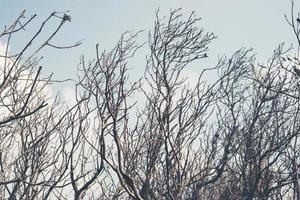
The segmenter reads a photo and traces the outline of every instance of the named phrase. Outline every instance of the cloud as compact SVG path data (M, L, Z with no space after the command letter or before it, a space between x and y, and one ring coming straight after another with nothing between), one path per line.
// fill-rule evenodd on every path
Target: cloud
M0 40L0 54L1 56L5 55L6 45L3 41ZM0 57L0 67L2 70L4 63L5 59L2 57Z
M75 89L69 86L65 86L67 87L64 87L61 89L62 99L65 104L70 107L76 104L75 93Z
M0 106L0 111L5 117L12 114L8 107L14 106L17 108L19 104L20 106L24 103L24 99L30 91L34 80L37 74L37 70L38 62L33 64L27 68L25 64L22 62L14 66L11 72L7 78L5 84L0 88L0 92L1 98L0 104L5 105L11 105L7 107L5 106ZM35 106L38 101L44 100L48 103L52 104L55 96L53 90L47 82L44 82L47 80L42 80L41 76L37 78L43 81L38 81L29 102ZM3 41L0 40L0 55L3 57L0 57L0 76L3 82L4 72L6 75L13 65L14 59L8 58L6 64L4 56L6 52L7 44ZM8 50L8 55L10 55L9 52L10 47Z

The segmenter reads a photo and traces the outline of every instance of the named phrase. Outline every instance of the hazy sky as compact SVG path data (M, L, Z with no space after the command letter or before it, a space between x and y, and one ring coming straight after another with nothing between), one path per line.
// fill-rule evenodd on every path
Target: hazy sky
M70 14L72 18L72 22L66 25L54 41L57 44L67 45L78 40L83 39L83 44L75 49L60 51L62 50L49 49L43 52L47 56L43 64L45 73L54 72L54 78L63 79L74 76L80 55L84 54L89 58L93 58L95 54L95 44L100 43L101 49L107 49L112 48L122 32L129 30L134 31L147 30L139 36L141 41L146 41L147 37L147 31L152 28L156 9L160 7L161 15L166 15L171 8L175 8L182 7L184 13L188 13L194 10L198 16L202 18L200 25L207 31L213 32L219 37L211 44L209 61L206 61L206 65L217 63L217 56L221 56L225 54L229 55L241 47L253 47L258 55L258 59L265 59L271 55L275 47L281 42L285 42L290 45L294 40L294 37L284 18L284 14L290 15L291 4L289 0L180 0L118 0L48 0L1 0L0 9L0 28L3 29L5 24L10 24L23 9L26 9L27 15L38 14L37 18L31 28L36 31L38 22L39 23L53 11L61 11L70 10ZM135 72L141 72L144 70L145 62L144 55L140 53L133 62ZM15 39L16 45L20 44L30 38L21 36ZM296 2L295 7L295 11L300 11L300 2ZM28 30L25 34L29 36L33 33Z

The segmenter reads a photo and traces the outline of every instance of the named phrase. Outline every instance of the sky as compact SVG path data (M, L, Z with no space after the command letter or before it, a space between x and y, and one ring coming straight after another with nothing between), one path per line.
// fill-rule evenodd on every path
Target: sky
M79 40L82 40L82 45L76 48L65 50L58 50L49 48L41 53L46 57L42 62L44 74L48 74L53 73L55 79L64 79L76 77L76 72L80 56L83 55L91 59L95 57L95 45L99 42L101 50L111 49L117 41L120 35L127 30L135 32L141 30L145 30L139 37L139 42L146 42L148 31L152 29L155 16L155 12L159 7L161 16L168 15L170 9L178 8L182 8L182 12L187 15L192 11L195 11L197 16L202 18L199 26L209 32L214 32L218 37L210 46L209 58L201 64L205 66L216 64L218 57L225 55L229 56L235 51L242 47L253 48L259 60L265 61L272 55L273 51L281 42L285 42L287 46L296 40L284 18L284 14L290 16L291 4L289 0L183 0L149 0L145 1L137 0L51 0L1 0L0 9L0 29L3 29L5 25L10 24L25 8L27 17L37 13L37 18L25 32L14 39L14 47L17 49L24 44L37 29L39 24L53 11L64 11L68 10L72 18L72 22L65 25L54 40L54 43L60 45L69 45L74 43ZM132 60L133 76L141 75L145 68L145 54L142 52L138 52L136 57ZM190 74L195 74L199 73L199 66L190 66ZM300 2L295 2L295 12L300 11Z
M122 33L129 30L134 32L145 30L139 37L140 42L146 42L148 31L152 29L156 10L160 9L161 16L168 15L170 9L181 8L183 13L187 15L193 11L202 19L199 26L209 32L214 32L218 38L211 43L208 59L188 67L187 72L191 82L197 80L197 76L204 67L209 67L216 64L219 57L225 55L229 56L242 47L253 48L258 57L258 61L265 62L271 55L280 42L285 42L288 46L296 40L283 15L290 15L291 5L290 0L143 0L46 0L0 0L0 33L4 26L13 22L24 9L28 17L37 13L37 17L30 27L15 38L11 50L21 48L35 32L46 17L54 11L68 11L72 18L72 22L66 24L53 41L56 45L70 45L81 39L83 45L69 50L45 49L41 53L45 58L42 62L44 76L53 73L54 80L62 80L75 77L81 54L91 59L95 57L95 46L98 42L101 50L110 49L114 46ZM137 80L143 73L146 64L145 55L141 49L133 59L130 76ZM70 85L58 84L54 86L60 88L66 101L70 105L74 104L74 91ZM300 11L300 0L295 0L295 12ZM4 46L0 43L0 55ZM45 30L53 30L51 26ZM55 92L57 89L52 88Z

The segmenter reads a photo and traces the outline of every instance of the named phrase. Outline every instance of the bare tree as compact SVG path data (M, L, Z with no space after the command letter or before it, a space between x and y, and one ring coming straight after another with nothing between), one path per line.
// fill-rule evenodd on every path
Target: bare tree
M0 96L1 107L0 156L0 192L1 198L14 199L33 199L47 197L57 183L61 181L66 168L61 162L63 155L60 153L65 146L63 138L59 133L64 116L64 113L57 110L61 107L58 103L57 99L51 100L47 96L48 85L51 81L51 77L41 78L41 72L42 68L38 62L43 58L37 54L46 46L53 46L50 42L61 28L65 22L70 20L69 16L65 14L61 17L59 13L54 12L43 22L36 32L19 52L12 54L9 50L13 36L17 33L27 29L37 16L35 15L26 20L24 10L11 26L5 28L0 34L0 39L7 45L3 56L1 54L1 73ZM51 18L59 19L57 27L44 42L43 42L35 49L32 48L32 43L37 41L38 36L40 35ZM78 43L72 46L78 46Z
M294 9L292 5L291 19L286 18L297 38L298 51L294 57L293 50L280 45L274 52L273 56L265 63L257 63L251 49L240 49L229 57L221 57L215 66L208 68L201 67L201 59L209 59L209 45L217 36L198 27L201 21L193 12L187 16L181 15L181 9L171 10L168 17L161 17L157 10L153 29L148 34L149 54L146 58L146 69L143 77L135 82L130 79L130 60L142 46L135 41L140 33L125 32L112 50L100 52L99 45L96 45L96 57L88 62L81 56L74 93L75 105L63 105L58 96L54 99L47 96L48 85L53 82L50 77L42 78L39 53L45 47L63 49L78 46L79 42L73 45L62 47L52 44L52 40L65 23L72 20L66 13L53 13L48 17L20 51L13 55L9 50L12 36L26 28L34 21L35 15L24 21L24 11L16 20L0 34L0 39L6 39L6 49L1 61L0 104L0 198L15 199L135 199L141 200L160 199L174 200L185 199L275 199L300 198L299 173L299 134L300 130L299 75L299 17L294 17ZM57 28L35 50L32 46L51 19L58 20ZM183 73L191 65L200 65L201 70L196 84L190 84ZM217 74L218 78L212 81L208 76L209 72ZM135 96L141 96L144 102L137 102Z

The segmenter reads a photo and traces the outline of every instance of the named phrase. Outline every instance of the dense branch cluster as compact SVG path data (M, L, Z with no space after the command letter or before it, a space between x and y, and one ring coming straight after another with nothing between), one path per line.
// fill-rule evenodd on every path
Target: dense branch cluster
M14 35L28 28L36 16L26 19L23 12L11 26L5 28L0 35L1 41L5 41L6 47L0 58L0 195L1 199L133 199L141 200L218 199L300 199L299 171L300 165L299 155L300 113L299 52L292 56L292 50L280 45L274 52L273 56L265 63L257 63L251 49L239 49L231 57L221 57L215 67L201 69L196 85L190 86L183 72L187 67L208 58L209 45L217 36L199 28L199 19L192 13L186 17L182 15L180 8L171 11L168 17L161 18L157 11L153 30L148 33L149 56L147 56L144 76L134 83L129 77L129 61L141 47L135 40L140 35L125 32L112 50L100 52L97 44L95 60L87 61L81 56L74 95L75 104L66 106L57 98L47 96L52 77L42 78L39 52L46 47L62 49L78 46L80 42L70 46L61 47L50 43L57 33L71 18L65 13L52 13L18 53L10 54L9 48ZM32 46L50 20L58 20L57 26L47 39L34 50ZM292 10L291 18L286 18L296 36L299 48L300 19L295 17ZM144 97L144 104L136 103L135 98L138 94ZM215 81L209 79L207 71L218 77Z

